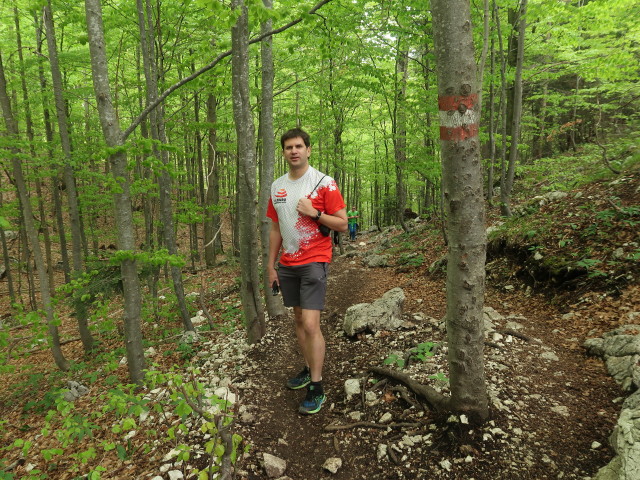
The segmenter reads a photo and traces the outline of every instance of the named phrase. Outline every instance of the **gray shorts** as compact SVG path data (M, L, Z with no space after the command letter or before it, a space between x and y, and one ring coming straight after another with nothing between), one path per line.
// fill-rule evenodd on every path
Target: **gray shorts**
M293 266L287 266L279 265L278 272L278 277L283 298L285 307L299 307L310 310L324 310L324 305L326 292L328 269L328 263L322 262L314 262L308 264Z

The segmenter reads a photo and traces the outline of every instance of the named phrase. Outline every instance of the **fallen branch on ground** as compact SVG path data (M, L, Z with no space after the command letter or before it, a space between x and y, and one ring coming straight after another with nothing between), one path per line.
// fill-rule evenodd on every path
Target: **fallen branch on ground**
M396 423L382 424L371 422L366 422L363 421L350 424L342 425L335 425L337 424L328 425L323 429L326 431L333 431L344 430L354 428L375 428L380 429L395 428L418 427L423 425L421 423L413 422L402 422Z
M498 332L504 335L510 335L523 340L527 342L532 342L533 340L532 338L520 332L510 329L503 329L505 330L501 330Z

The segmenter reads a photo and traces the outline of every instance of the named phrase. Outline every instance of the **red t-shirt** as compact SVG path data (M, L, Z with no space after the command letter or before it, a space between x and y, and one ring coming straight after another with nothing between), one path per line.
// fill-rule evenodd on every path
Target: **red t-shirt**
M331 235L324 237L319 230L319 224L311 217L299 214L296 209L298 202L300 198L307 197L311 199L313 207L327 214L333 214L345 207L345 203L334 179L309 166L304 175L296 180L291 180L287 174L275 180L271 187L271 192L266 215L273 220L279 222L280 231L282 238L282 254L280 258L280 264L287 266L300 265L315 262L330 262L332 257L332 242Z

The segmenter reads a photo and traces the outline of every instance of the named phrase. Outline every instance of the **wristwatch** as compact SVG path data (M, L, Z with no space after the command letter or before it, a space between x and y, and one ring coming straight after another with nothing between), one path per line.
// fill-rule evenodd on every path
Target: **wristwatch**
M319 220L323 212L319 210L317 210L317 216L316 214L315 219L316 221Z

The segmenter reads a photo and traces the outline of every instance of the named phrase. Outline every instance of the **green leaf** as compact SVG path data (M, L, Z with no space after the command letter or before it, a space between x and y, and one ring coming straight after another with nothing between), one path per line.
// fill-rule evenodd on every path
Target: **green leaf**
M125 460L128 458L128 454L126 448L122 445L118 444L116 447L117 455L120 460Z

